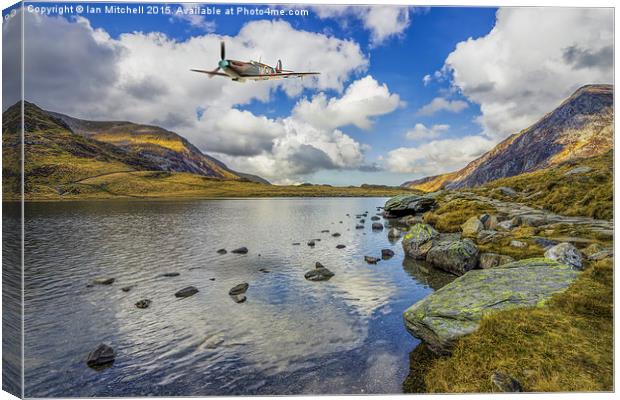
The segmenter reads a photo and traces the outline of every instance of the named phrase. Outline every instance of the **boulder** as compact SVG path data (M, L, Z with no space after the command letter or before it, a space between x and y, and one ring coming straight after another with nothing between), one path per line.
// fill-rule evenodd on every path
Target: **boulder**
M411 215L425 212L430 210L435 207L437 203L433 195L429 194L424 195L408 194L396 196L390 199L385 203L384 210L386 217L398 217L406 215Z
M248 252L248 251L247 247L241 247L236 249L235 249L231 251L231 253L240 254L247 254Z
M317 264L316 268L307 272L306 272L304 276L306 280L313 281L326 281L335 275L335 274L323 266L318 263Z
M497 266L509 263L515 261L512 257L495 253L481 253L479 257L479 268L484 269L497 267Z
M227 254L227 250L223 248L219 249L217 251L218 254Z
M476 330L482 317L488 313L508 309L541 305L556 293L564 291L577 277L579 272L566 265L545 258L535 258L508 263L494 268L470 271L413 305L404 312L405 325L410 333L426 342L433 351L440 354L449 354L455 340Z
M491 380L494 386L497 391L502 392L512 393L519 392L523 392L523 388L519 381L512 377L504 373L495 370L491 376Z
M258 271L264 273L270 273L271 271L265 268L259 268Z
M570 175L586 173L590 172L592 169L592 168L585 166L581 166L583 167L577 167L572 169L568 171L563 175L567 176L571 176Z
M314 247L316 244L315 240L311 240L307 242L307 245L311 247Z
M355 229L364 229L364 225L359 224L355 226Z
M135 306L140 309L145 309L149 307L152 302L150 299L142 299L144 300L139 300L139 301L135 303Z
M479 219L482 223L484 227L485 230L497 230L498 226L498 220L496 216L495 215L485 214L487 213L480 215Z
M472 216L474 217L469 218L465 223L461 225L463 236L468 237L476 237L478 233L484 229L483 223L476 216Z
M335 237L339 237L342 235L339 233L334 233L330 236Z
M498 187L496 190L504 196L513 197L517 195L516 189L515 191L513 188L502 186L503 187Z
M364 259L367 263L372 264L377 264L379 260L378 258L370 256L364 256Z
M335 247L338 249L344 249L346 246L342 244L339 244Z
M121 288L122 291L124 292L128 292L135 286L131 285L130 286L126 286Z
M321 233L328 233L331 231L329 230L321 230Z
M561 243L548 249L545 253L545 257L559 262L570 266L578 270L583 270L582 256L581 252L577 248L571 244L567 243Z
M109 346L104 344L100 344L96 349L92 351L88 354L86 362L88 366L95 369L111 365L115 359L115 354L113 349Z
M199 291L198 289L192 286L191 286L184 288L175 293L175 296L179 298L184 298L189 297L195 294Z
M373 231L374 230L383 230L384 228L383 224L376 222L374 223L373 223L371 227Z
M468 239L459 240L435 244L428 252L426 256L426 261L438 268L456 275L462 275L475 268L478 264L479 254L478 249L472 240Z
M432 226L426 224L417 224L412 226L408 232L403 238L402 245L406 255L416 259L424 259L432 246L432 240L440 235Z
M379 221L381 218L377 216L372 216L370 219L373 221Z
M397 239L401 237L402 233L399 229L395 228L391 228L388 232L388 235L387 235L389 239Z
M395 254L393 250L389 249L381 249L382 259L386 260L392 258Z
M180 275L180 273L178 272L169 272L159 275L162 277L176 277Z
M249 284L247 283L243 283L239 284L230 289L229 294L230 295L232 296L241 294L245 293L248 289L249 288Z
M298 246L302 243L298 242L294 242L295 243L291 243L293 244L291 245Z
M510 245L512 247L519 248L523 248L527 246L528 245L524 242L517 240L511 240Z
M110 285L115 282L115 278L111 278L101 277L99 278L97 278L93 279L92 284L99 285Z

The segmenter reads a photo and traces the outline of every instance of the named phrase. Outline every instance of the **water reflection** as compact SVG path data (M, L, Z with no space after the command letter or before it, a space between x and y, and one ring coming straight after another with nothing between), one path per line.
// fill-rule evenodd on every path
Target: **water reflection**
M26 215L26 395L36 397L252 394L355 393L398 393L409 367L406 349L419 343L403 329L402 311L440 286L443 280L416 264L404 263L400 243L387 240L387 231L372 231L368 220L364 230L355 230L355 215L384 204L385 199L275 199L156 202L104 202L27 204ZM117 354L113 367L95 372L85 366L85 356L102 342L112 346ZM318 261L336 274L327 282L308 282L303 274ZM250 283L243 303L231 301L228 291L243 282ZM394 250L396 256L372 266L364 262L364 255L379 257L383 248ZM86 287L88 283L97 277L114 277L114 284ZM199 291L188 298L175 298L175 292L191 285ZM248 254L217 254L217 249L231 249L248 246ZM141 299L153 300L147 309L139 309L134 304ZM313 247L305 245L309 239L322 239Z

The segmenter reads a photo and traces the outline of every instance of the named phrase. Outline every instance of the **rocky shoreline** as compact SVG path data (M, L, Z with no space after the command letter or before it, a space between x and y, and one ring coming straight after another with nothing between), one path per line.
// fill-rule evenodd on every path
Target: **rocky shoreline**
M524 307L542 307L556 294L565 291L579 276L586 260L597 260L614 255L612 250L578 237L565 237L563 241L542 237L536 237L531 239L540 249L540 257L529 257L517 260L510 256L499 252L484 252L479 250L479 245L509 240L509 246L518 249L529 245L520 239L513 238L513 232L523 227L536 227L537 231L550 230L563 224L585 227L595 234L613 237L612 222L582 217L565 217L515 203L509 203L461 192L446 193L441 200L445 202L461 198L487 204L497 212L471 216L460 225L459 232L440 232L431 225L424 222L423 214L438 207L439 192L428 195L399 196L389 200L385 206L385 217L400 217L399 222L409 226L401 241L406 257L417 260L424 260L433 267L458 276L455 280L409 307L403 314L406 329L414 336L422 340L425 347L437 356L449 356L456 340L477 330L483 317L490 313ZM499 385L507 379L492 379L497 390L503 391L521 389L520 385ZM496 377L503 374L497 371Z

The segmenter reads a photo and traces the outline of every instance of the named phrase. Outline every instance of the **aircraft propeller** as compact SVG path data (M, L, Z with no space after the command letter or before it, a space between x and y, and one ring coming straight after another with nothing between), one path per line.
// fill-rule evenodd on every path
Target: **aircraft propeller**
M218 67L212 71L211 72L211 73L215 73L219 71L221 69L226 68L229 64L227 60L225 58L225 43L223 40L220 45L221 58L219 62L218 63ZM209 79L213 77L213 75L209 75Z

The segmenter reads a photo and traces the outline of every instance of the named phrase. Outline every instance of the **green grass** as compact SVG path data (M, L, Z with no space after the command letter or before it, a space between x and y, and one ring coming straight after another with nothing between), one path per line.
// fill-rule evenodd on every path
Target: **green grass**
M241 181L215 179L189 173L174 173L158 171L134 171L132 172L117 172L105 174L69 183L51 186L43 183L34 186L31 191L26 193L27 200L65 200L88 199L133 198L153 199L158 198L214 198L237 197L387 197L405 193L413 193L410 189L371 187L335 187L324 185L298 186L280 186Z
M518 309L490 314L484 317L478 330L458 341L451 357L429 360L424 357L423 385L417 385L432 393L448 393L490 392L494 390L489 376L496 370L509 374L520 381L526 391L549 392L554 391L609 391L613 389L613 268L612 260L606 259L590 266L566 292L556 295L545 307Z
M512 177L495 180L477 188L470 190L476 193L504 200L520 202L532 206L537 206L559 214L571 216L587 216L599 219L613 219L613 150L603 155L590 158L570 161L545 169ZM515 198L501 195L498 191L492 190L501 186L509 186L521 193ZM591 168L590 172L568 175L564 174L572 169L583 166Z
M465 221L473 216L478 216L485 213L494 213L495 209L488 204L473 200L463 199L456 199L445 202L439 197L440 206L436 209L424 214L424 221L432 226L440 232L460 232L461 226Z

